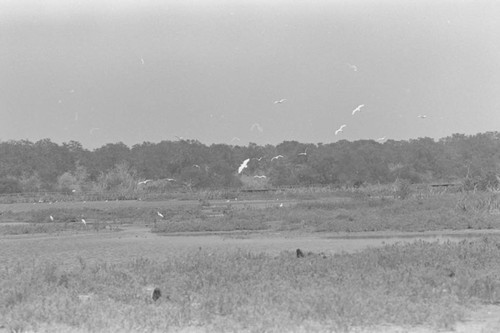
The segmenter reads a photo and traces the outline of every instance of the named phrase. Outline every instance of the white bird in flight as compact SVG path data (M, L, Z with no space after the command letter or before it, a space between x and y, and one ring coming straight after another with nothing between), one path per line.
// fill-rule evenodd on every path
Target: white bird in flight
M261 133L263 132L263 128L260 124L256 123L255 123L250 127L250 131L254 131L252 130L256 129Z
M357 72L358 70L357 66L355 65L353 65L349 63L347 63L350 68L354 71Z
M87 224L85 220L85 219L82 218L81 220L84 225L86 225Z
M157 214L159 217L164 218L164 215L158 211Z
M384 141L385 139L385 137L381 137L376 140L378 141Z
M364 107L364 104L359 105L356 109L355 108L352 112L352 116L353 115L357 112L361 111L361 108Z
M171 182L176 180L172 178L167 178L167 181Z
M309 148L306 148L304 152L299 153L298 156L302 155L306 156L307 154L307 149Z
M279 104L283 103L287 101L287 99L282 99L274 101L274 104Z
M424 119L428 116L425 115L418 115L418 118Z
M141 64L144 65L145 63L143 58L141 58Z
M335 135L337 135L341 132L343 132L343 130L346 126L344 123L339 129L335 131Z
M272 160L282 158L285 156L281 155L278 155L276 156L272 158L271 157L271 161L274 161Z
M54 220L53 216L51 215L49 216L51 221L53 222Z
M238 169L238 174L240 174L243 170L243 169L247 168L247 165L250 160L248 157L247 159L243 161L243 162Z
M142 181L141 181L137 184L139 185L144 184L148 184L146 183L153 181L149 179L146 180Z
M193 167L200 169L200 166L196 164L194 164Z
M262 179L263 178L268 178L264 175L255 175L254 178L258 178Z
M233 137L231 140L231 142L236 141L241 141L240 138L236 137Z

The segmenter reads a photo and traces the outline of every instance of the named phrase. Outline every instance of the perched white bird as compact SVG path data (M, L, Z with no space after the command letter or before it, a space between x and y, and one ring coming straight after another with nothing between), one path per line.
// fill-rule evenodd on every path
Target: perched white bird
M255 175L254 178L262 178L260 179L264 178L268 178L264 175Z
M82 218L81 220L84 225L86 225L87 224L85 220L85 219Z
M335 135L339 135L337 134L344 131L343 130L346 126L344 123L339 129L335 131Z
M279 104L283 103L287 101L287 99L282 99L274 101L274 104Z
M137 184L139 185L144 184L148 184L146 183L153 181L148 179L147 180L141 181Z
M51 221L53 222L54 221L54 217L51 215L49 216Z
M363 106L364 108L364 104L359 105L356 109L355 108L352 112L352 115L356 114L355 113L360 111Z
M164 218L164 215L158 211L157 214L159 217Z
M261 133L263 132L263 128L260 124L256 123L255 123L250 127L250 131L253 131L255 129Z
M271 161L274 161L272 160L282 158L285 156L281 155L278 155L276 156L272 158L271 157Z
M418 118L424 119L428 116L425 115L418 115Z
M248 157L247 159L243 161L243 162L238 169L238 174L240 174L243 170L243 169L247 168L247 165L250 160Z
M307 154L307 149L309 148L306 148L304 152L298 154L298 156L302 155L306 156Z

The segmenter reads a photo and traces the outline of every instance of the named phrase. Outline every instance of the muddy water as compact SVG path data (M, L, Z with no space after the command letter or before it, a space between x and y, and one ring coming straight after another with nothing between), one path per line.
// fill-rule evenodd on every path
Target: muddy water
M414 233L379 235L358 234L355 238L352 233L348 236L340 234L319 234L269 233L264 234L254 233L244 234L238 233L203 235L158 235L150 233L148 228L130 227L120 232L93 232L69 233L57 235L39 235L1 236L0 241L0 266L9 264L18 260L27 261L50 260L64 266L72 266L78 264L78 256L90 263L97 262L120 263L138 257L144 257L154 260L163 261L180 252L201 250L210 252L240 250L256 252L265 252L273 255L285 251L295 251L298 247L304 251L321 252L328 254L359 251L371 247L376 247L399 242L411 242L421 238L427 241L457 241L467 238L481 237L485 234L480 232L462 233L458 232L450 233L432 234ZM496 231L489 234L499 235Z

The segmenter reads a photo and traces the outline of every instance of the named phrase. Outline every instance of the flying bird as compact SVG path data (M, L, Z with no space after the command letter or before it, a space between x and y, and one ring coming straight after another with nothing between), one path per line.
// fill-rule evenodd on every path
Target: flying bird
M143 58L141 58L141 64L144 65L145 63Z
M287 99L282 99L274 101L274 104L279 104L283 103L287 101Z
M337 135L341 132L343 132L343 130L346 126L344 123L339 129L335 131L335 135Z
M164 215L158 211L157 214L159 217L164 218Z
M194 164L193 167L200 169L200 166L196 164Z
M139 185L144 184L148 184L146 183L153 181L149 179L146 180L142 181L141 181L137 184Z
M307 154L307 149L309 148L306 148L304 152L298 154L298 156L302 155L306 156Z
M87 224L85 220L85 219L82 218L81 220L84 225L86 225Z
M255 175L254 178L258 178L262 179L263 178L268 178L264 175Z
M355 72L359 71L358 70L357 66L355 65L353 65L349 63L346 64Z
M91 128L89 132L90 132L91 136L92 135L94 131L99 130L100 130L100 128L94 127L92 128Z
M271 161L274 161L272 160L282 158L285 156L281 155L278 155L276 156L272 158L271 157Z
M256 123L255 123L250 127L250 131L254 131L252 130L256 129L261 133L263 132L263 128L260 124Z
M172 178L167 178L167 181L171 182L176 180Z
M359 105L356 109L355 108L352 112L352 116L353 115L357 112L361 111L361 108L364 107L364 104Z
M231 142L236 141L241 141L240 138L236 137L233 137L231 140Z
M384 141L385 139L385 137L380 137L382 138L378 138L377 141Z
M428 117L425 115L418 115L418 118L424 119Z
M238 174L240 174L243 170L243 169L247 168L247 165L250 160L248 157L247 159L243 161L243 162L238 169Z
M53 216L51 215L49 216L51 221L53 222L54 220Z

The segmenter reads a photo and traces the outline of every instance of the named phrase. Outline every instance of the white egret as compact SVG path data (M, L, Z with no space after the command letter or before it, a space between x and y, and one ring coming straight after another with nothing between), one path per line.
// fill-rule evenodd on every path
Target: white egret
M307 149L309 148L306 148L304 152L299 153L298 156L304 155L302 156L307 156Z
M164 218L164 215L158 211L157 214L159 217Z
M385 139L385 137L381 137L376 140L378 141L384 141Z
M283 103L287 101L287 99L282 99L274 101L274 104L279 104Z
M255 129L261 133L263 132L263 128L260 124L256 123L255 123L250 127L250 131L253 131Z
M355 72L359 71L358 70L357 66L355 65L353 65L349 63L346 64Z
M238 169L238 174L240 174L243 170L243 169L247 168L247 165L250 160L248 157L247 159L243 161L243 162Z
M170 182L172 182L176 180L172 178L171 178L167 178L166 180Z
M148 179L147 180L141 181L137 184L139 185L144 184L146 184L152 181L153 180Z
M51 215L49 216L51 221L53 222L54 221L54 217Z
M356 109L355 108L352 112L352 116L353 115L357 112L361 111L361 108L364 107L364 104L359 105Z
M268 178L264 175L255 175L254 178L258 178L262 179L263 178Z
M418 118L424 119L428 117L425 115L418 115Z
M335 135L337 135L341 132L343 132L343 130L346 126L344 123L339 129L335 131Z
M276 155L278 156L273 156L275 157L271 158L271 161L274 161L272 160L282 158L285 156L281 155Z
M81 220L84 225L86 225L87 224L85 219L82 218Z

